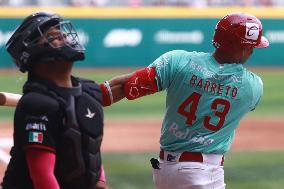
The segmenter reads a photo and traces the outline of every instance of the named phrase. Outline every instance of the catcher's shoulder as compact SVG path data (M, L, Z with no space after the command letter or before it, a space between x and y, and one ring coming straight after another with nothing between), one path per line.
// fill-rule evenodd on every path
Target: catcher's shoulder
M36 92L30 92L25 94L24 94L20 100L18 106L18 108L20 108L27 112L42 113L50 113L58 111L59 107L59 104L57 100L47 95Z

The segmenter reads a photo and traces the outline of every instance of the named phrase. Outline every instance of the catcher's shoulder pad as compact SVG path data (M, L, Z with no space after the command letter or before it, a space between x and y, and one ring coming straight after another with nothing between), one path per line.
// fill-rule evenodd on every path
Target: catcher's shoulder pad
M94 98L102 104L102 92L100 88L99 83L98 85L95 81L83 78L76 77L75 79L76 79L82 84L82 88L84 92L85 92Z
M26 93L21 99L18 106L28 113L38 114L47 113L52 113L58 111L60 107L58 101L49 96L36 92L28 92L30 93Z

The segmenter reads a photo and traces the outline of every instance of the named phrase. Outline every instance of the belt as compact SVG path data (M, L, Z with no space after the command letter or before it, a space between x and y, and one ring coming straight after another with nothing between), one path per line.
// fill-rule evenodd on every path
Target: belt
M179 157L178 162L199 162L203 163L204 162L204 158L202 157L206 154L202 154L201 152L181 152ZM175 159L177 157L168 153L166 159L167 161L171 161ZM161 149L159 156L161 160L165 160L165 152L162 150ZM222 156L220 164L222 167L224 163L224 156Z

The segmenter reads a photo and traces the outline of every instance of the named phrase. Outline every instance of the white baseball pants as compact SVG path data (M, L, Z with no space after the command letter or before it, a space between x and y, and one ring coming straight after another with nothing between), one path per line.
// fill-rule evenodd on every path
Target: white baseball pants
M223 167L220 163L222 160L223 155L203 154L203 162L179 162L177 157L176 161L172 161L163 160L159 159L160 165L159 164L160 169L153 169L153 179L156 189L225 189L224 176L224 172ZM170 152L165 152L165 157ZM179 153L174 153L175 156Z

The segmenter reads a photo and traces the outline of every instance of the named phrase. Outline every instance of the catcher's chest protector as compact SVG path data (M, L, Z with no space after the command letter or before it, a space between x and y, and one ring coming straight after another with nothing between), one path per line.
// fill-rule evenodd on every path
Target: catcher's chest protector
M71 91L67 96L65 91L60 91L58 88L54 89L50 88L37 83L30 83L26 89L26 90L39 92L57 99L58 103L59 103L64 115L62 127L57 146L56 153L56 162L55 173L62 189L89 188L95 185L98 180L100 175L101 159L100 149L103 133L103 110L101 104L101 93L98 85L90 81L77 79L79 85L78 89Z

